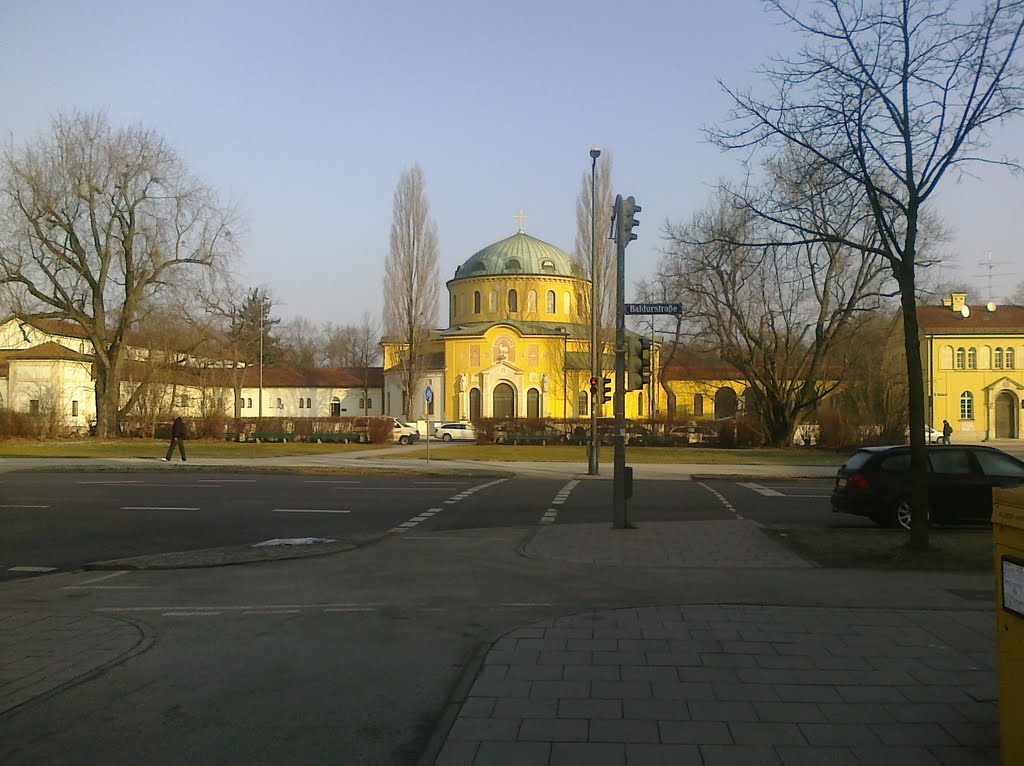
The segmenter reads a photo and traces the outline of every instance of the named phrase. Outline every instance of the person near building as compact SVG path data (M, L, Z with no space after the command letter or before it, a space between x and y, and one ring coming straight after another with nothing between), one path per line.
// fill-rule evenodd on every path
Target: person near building
M953 431L952 427L947 420L943 420L943 426L942 430L943 438L943 443L947 445L951 444L951 435Z
M186 462L186 457L184 443L186 432L186 427L183 420L179 415L173 422L171 432L171 440L166 455L162 460L168 463L171 459L175 445L177 444L182 462Z

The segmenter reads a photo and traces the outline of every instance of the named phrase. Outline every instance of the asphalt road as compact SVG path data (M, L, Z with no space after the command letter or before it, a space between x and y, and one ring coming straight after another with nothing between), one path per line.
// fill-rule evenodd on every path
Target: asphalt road
M314 537L365 542L406 524L421 530L453 530L533 526L546 519L563 524L611 521L611 479L437 478L406 476L323 477L291 474L103 473L29 473L0 475L0 579L28 576L44 571L73 571L88 563L110 559L232 545L247 545L278 538ZM831 482L823 480L760 481L756 483L729 481L636 481L630 508L632 521L715 520L741 515L769 526L869 527L873 524L857 517L831 514L828 497Z

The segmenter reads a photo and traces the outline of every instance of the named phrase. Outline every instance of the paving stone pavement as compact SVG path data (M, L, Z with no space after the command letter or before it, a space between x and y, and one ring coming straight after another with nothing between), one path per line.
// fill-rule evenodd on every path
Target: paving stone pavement
M88 677L144 648L149 640L139 626L121 619L90 614L76 615L57 615L27 611L0 613L0 715L4 715L33 700Z
M998 717L992 611L901 610L723 604L639 608L581 614L550 620L510 632L491 647L435 762L437 766L565 766L574 765L773 766L989 765L998 763Z

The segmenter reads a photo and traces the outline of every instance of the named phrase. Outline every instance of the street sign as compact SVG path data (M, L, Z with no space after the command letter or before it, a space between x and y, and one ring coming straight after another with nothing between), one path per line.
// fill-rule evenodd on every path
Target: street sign
M626 303L624 306L624 313L628 315L644 314L655 315L677 315L682 313L682 303Z
M433 396L432 388L428 385L425 389L425 399L426 403L430 404L432 402Z

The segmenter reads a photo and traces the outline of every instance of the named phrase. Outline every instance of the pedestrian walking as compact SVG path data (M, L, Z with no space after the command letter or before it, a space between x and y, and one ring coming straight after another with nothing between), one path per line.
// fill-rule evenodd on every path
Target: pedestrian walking
M182 462L186 462L186 457L184 443L186 432L186 428L183 420L179 415L173 422L171 432L171 440L166 455L162 460L168 463L171 459L175 445L177 444L180 454Z
M949 445L951 442L951 435L953 431L952 427L947 420L943 420L943 426L942 431L944 444Z

